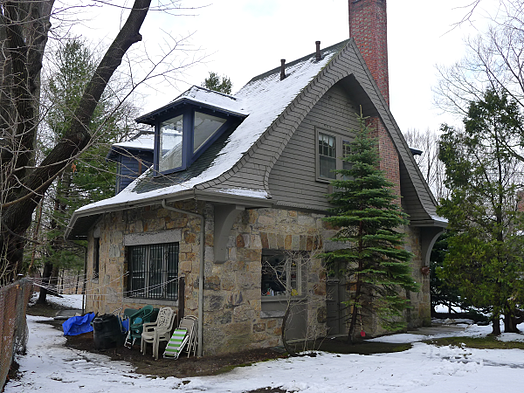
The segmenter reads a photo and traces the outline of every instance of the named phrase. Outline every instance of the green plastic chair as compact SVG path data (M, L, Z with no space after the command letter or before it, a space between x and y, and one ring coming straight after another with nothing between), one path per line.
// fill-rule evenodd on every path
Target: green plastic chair
M140 341L141 336L143 329L143 324L151 322L154 312L153 306L147 305L129 317L129 330L124 343L124 347L131 349L137 340Z

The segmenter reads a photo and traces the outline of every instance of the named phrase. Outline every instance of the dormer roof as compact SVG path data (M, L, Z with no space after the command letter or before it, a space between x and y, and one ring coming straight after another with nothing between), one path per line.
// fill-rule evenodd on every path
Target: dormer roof
M218 111L225 114L230 114L241 118L246 117L249 113L242 108L242 104L236 97L197 86L193 86L187 90L172 101L166 105L153 111L141 116L135 120L139 123L146 124L154 126L156 120L164 114L184 105L188 104L197 107Z

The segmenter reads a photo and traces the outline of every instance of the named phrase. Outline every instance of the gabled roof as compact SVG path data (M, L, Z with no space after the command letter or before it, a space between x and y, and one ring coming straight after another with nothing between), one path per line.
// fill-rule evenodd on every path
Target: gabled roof
M203 200L227 202L227 199L241 201L246 206L270 206L272 202L268 184L269 173L292 134L315 103L336 83L343 80L357 98L366 113L380 116L390 134L399 154L402 168L414 193L414 202L421 205L421 217L413 218L428 225L444 226L444 221L436 215L436 203L416 164L406 143L353 40L348 40L323 50L321 59L317 61L314 53L286 65L286 79L280 80L280 69L276 68L252 79L233 97L194 86L169 104L136 120L145 123L152 122L154 117L185 101L213 107L246 117L237 127L228 131L186 171L154 178L151 171L145 173L119 194L114 197L82 207L75 212L66 234L70 239L87 233L86 227L93 223L97 215L110 211L157 203L165 199L172 201L196 197Z

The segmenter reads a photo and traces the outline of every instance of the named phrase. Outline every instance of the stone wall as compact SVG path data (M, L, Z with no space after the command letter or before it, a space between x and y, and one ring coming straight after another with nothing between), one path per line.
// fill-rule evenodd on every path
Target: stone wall
M204 313L203 335L204 343L204 355L241 351L247 349L281 345L282 317L288 305L297 312L292 323L302 325L301 333L310 339L326 335L326 280L321 260L314 255L330 245L327 241L335 232L322 221L323 215L283 209L248 209L238 217L231 230L227 247L228 257L225 263L215 263L213 254L214 234L214 206L200 203L196 206L198 212L205 214ZM102 313L115 312L125 308L139 308L147 304L178 308L178 302L135 299L125 298L127 268L125 256L125 243L143 236L147 241L156 237L164 241L166 237L179 242L179 276L185 276L184 315L198 315L198 281L200 265L200 220L191 216L163 209L159 206L110 213L104 215L91 233L88 251L88 278L93 277L93 233L100 237L100 266L98 279L91 279L87 286L87 310ZM305 259L302 296L276 298L263 297L261 289L261 257L264 250L279 250L287 253L301 251L312 257ZM411 326L419 326L427 322L429 315L429 277L421 273L422 260L418 238L418 229L408 229L408 249L414 252L413 269L416 280L422 283L422 292L409 294L414 308L407 315ZM177 205L178 209L190 210L196 207L194 203ZM367 331L378 333L376 326Z
M206 278L204 346L206 353L233 352L253 348L281 345L282 321L283 312L288 305L295 308L299 306L306 309L304 325L308 326L307 335L326 335L325 324L325 276L319 258L307 258L305 269L303 296L278 302L276 298L264 298L261 294L261 258L263 249L280 250L284 252L306 251L312 256L322 248L322 236L326 232L321 215L300 212L289 210L265 209L252 209L244 212L233 226L228 246L229 258L224 264L212 264L210 274ZM272 317L270 313L264 312L265 303L279 303L276 308L281 311Z
M419 292L412 292L408 294L411 304L411 308L407 312L407 320L409 329L422 326L429 326L431 322L430 284L430 279L429 270L424 269L424 257L422 254L420 240L420 229L415 227L406 227L406 249L412 252L414 256L411 262L413 278L420 286Z
M127 266L125 255L125 239L130 236L140 234L153 237L157 235L164 239L166 235L172 237L173 241L179 241L179 276L185 276L185 315L196 314L198 308L197 301L198 297L199 247L200 220L194 217L166 210L159 206L156 206L106 213L90 234L89 238L88 253L86 297L86 310L101 313L111 313L126 308L140 308L147 304L158 306L170 306L174 308L178 306L178 301L168 301L135 299L124 297L127 284L126 280ZM100 239L100 257L99 278L93 278L93 254L94 244L93 233L99 233ZM206 238L206 259L212 260L212 238L209 238L209 244ZM212 233L212 223L206 222L206 229L206 233ZM178 208L183 209L190 206L179 205Z

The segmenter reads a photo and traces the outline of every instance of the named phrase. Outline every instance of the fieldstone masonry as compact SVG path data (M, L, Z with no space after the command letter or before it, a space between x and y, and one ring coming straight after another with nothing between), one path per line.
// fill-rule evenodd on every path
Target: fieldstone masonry
M270 209L247 209L237 219L229 235L228 250L228 260L222 264L215 264L213 255L214 225L213 206L198 202L196 210L205 215L204 314L204 354L212 354L241 351L247 349L281 345L282 316L288 303L284 301L279 307L277 300L261 296L261 258L263 249L291 252L301 251L312 257L306 259L303 281L303 295L290 299L290 305L301 311L299 322L307 327L304 332L311 338L326 335L326 286L325 273L320 259L314 256L330 244L328 239L336 232L322 221L323 215L290 210ZM92 278L87 285L87 310L102 313L114 312L124 308L139 308L147 304L177 308L179 302L135 299L125 297L127 264L125 256L126 239L132 239L135 234L146 234L150 240L157 237L163 240L167 238L179 239L179 276L185 276L184 315L198 315L198 281L200 265L200 219L154 206L105 214L94 229L100 233L100 266L98 278L93 278L93 253L94 241L90 242L88 250L88 278ZM416 279L422 283L422 292L409 295L413 305L409 316L411 325L420 326L429 320L429 278L421 273L421 258L417 229L406 229L409 236L408 248L416 255L413 268ZM175 206L180 209L195 211L195 202ZM275 310L275 301L282 312L265 312L266 307Z

